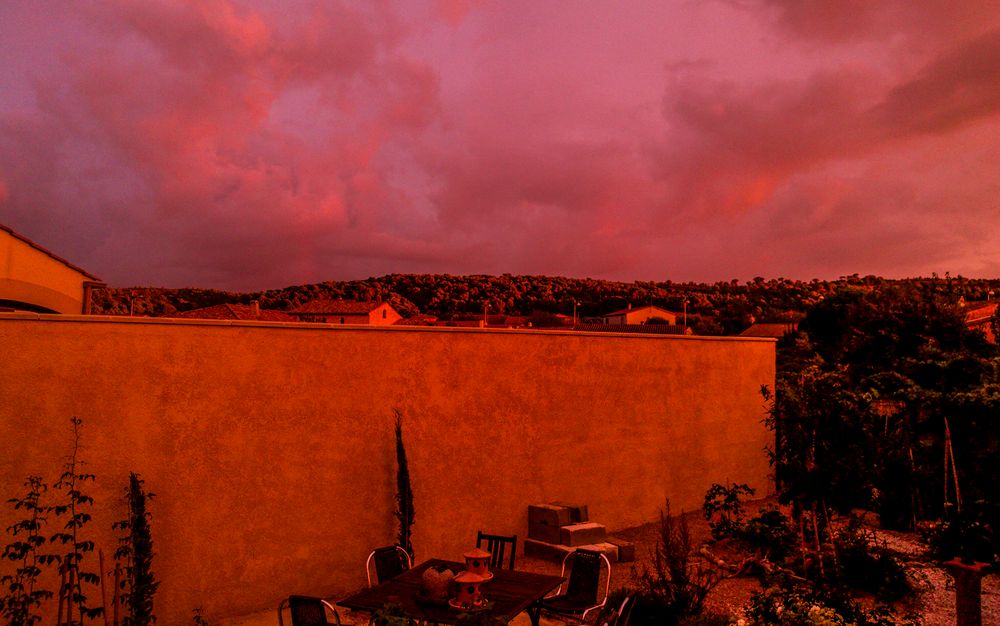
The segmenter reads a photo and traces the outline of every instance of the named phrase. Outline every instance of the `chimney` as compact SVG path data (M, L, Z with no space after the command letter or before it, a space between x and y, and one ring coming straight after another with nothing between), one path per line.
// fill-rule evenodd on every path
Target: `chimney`
M260 319L260 309L258 300L252 300L250 304L251 306L251 311L254 319Z

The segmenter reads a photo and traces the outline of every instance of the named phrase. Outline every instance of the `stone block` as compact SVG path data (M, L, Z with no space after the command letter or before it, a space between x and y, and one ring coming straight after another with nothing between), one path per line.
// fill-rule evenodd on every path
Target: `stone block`
M528 529L528 538L540 541L556 544L560 543L561 539L561 531L560 527L543 524L533 523L529 522Z
M635 562L635 545L632 543L622 539L614 537L609 537L608 542L617 546L618 562Z
M561 563L565 556L574 549L565 546L536 540L530 538L525 540L524 545L524 556L542 559Z
M576 549L584 549L603 553L608 558L611 563L615 563L619 561L618 548L616 545L609 542L601 542L599 543L577 546Z
M570 523L573 524L589 522L588 506L584 503L583 505L558 502L553 503L553 505L567 507L570 511Z
M542 524L554 527L559 527L567 525L571 523L571 512L567 507L550 504L537 504L528 506L528 518L529 524Z
M584 523L565 525L560 528L560 542L565 545L570 546L580 546L588 544L604 543L606 539L606 527L602 524L591 522Z

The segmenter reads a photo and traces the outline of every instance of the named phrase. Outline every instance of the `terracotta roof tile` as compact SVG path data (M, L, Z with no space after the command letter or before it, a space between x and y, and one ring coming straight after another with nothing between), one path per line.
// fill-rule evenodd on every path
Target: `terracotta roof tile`
M289 312L292 315L302 314L357 315L367 315L383 303L370 301L364 302L352 300L340 300L316 299L305 303L299 307Z
M234 304L229 303L175 313L169 317L192 319L204 319L227 320L297 322L297 319L282 311L262 309L256 314L252 305Z

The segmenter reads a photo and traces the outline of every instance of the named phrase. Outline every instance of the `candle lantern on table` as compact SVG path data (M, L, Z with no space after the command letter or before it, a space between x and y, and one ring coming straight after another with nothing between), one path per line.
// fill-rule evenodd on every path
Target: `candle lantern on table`
M457 575L454 580L458 587L457 592L457 597L449 603L454 607L467 610L480 607L485 604L485 600L479 588L482 583L486 580L483 576L467 570Z
M489 564L491 553L480 548L476 548L463 554L466 564L466 571L474 573L486 579L492 578L492 574L489 570Z

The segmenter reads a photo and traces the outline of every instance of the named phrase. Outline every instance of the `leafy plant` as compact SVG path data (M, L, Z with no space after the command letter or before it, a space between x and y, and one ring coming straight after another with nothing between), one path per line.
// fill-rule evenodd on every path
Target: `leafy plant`
M149 522L151 515L147 510L146 503L154 494L143 491L143 482L135 472L130 473L129 484L125 491L128 513L127 518L113 524L113 528L124 531L114 555L116 560L124 563L125 579L120 582L121 600L128 612L122 622L123 626L147 626L156 620L153 614L154 598L158 584L152 571L151 567L154 554Z
M687 523L682 514L676 517L672 516L669 499L660 513L660 527L657 545L652 556L652 568L645 567L639 575L635 606L632 613L635 623L675 623L681 617L700 614L707 594L722 580L716 569L691 561L691 541Z
M750 497L756 492L746 484L734 484L730 486L724 486L714 482L705 494L703 506L703 514L710 527L712 535L715 539L736 536L743 529L743 509L741 497Z
M65 493L65 503L52 507L56 517L68 516L62 530L53 534L50 540L66 547L66 552L61 557L62 584L60 590L57 622L59 626L72 626L83 623L83 619L93 619L103 614L103 607L90 607L84 589L83 584L95 585L100 582L100 576L83 568L84 556L95 549L94 541L83 539L82 534L85 526L92 519L89 511L93 504L93 499L83 491L84 483L95 480L95 476L81 471L84 462L79 458L82 420L74 416L71 420L72 430L72 443L71 454L58 481L53 486ZM62 610L65 605L65 616ZM74 606L77 612L74 617Z
M415 514L412 491L405 447L403 442L402 415L399 410L394 410L395 416L395 428L397 471L396 515L399 525L398 544L406 550L412 558L414 554L412 543L412 527Z
M946 519L930 526L924 537L929 545L929 551L932 557L941 561L957 558L967 562L976 561L995 564L1000 564L1000 537L994 531L1000 521L1000 503L990 503L980 499L965 507L962 512L948 510Z
M744 617L736 623L743 626L902 626L913 622L900 622L885 608L866 609L848 596L839 592L794 585L784 580L753 595L743 612Z
M381 609L372 614L370 623L374 626L419 626L419 622L406 614L402 606L393 603L389 603L384 605Z
M886 601L895 601L910 593L912 588L900 561L892 555L884 545L878 545L873 533L863 530L859 518L853 518L835 534L835 540L840 568L840 580L852 588L874 593L880 599Z
M792 529L791 520L777 508L772 507L761 509L757 515L747 520L738 536L755 548L763 552L764 556L772 561L779 562L787 557L796 544L796 532Z
M14 539L3 548L2 558L17 563L14 573L0 577L0 582L4 587L0 602L0 614L9 626L31 626L43 619L38 611L43 601L52 597L54 592L36 586L42 571L41 566L51 563L56 557L40 551L47 541L41 532L47 520L49 508L41 504L42 495L48 487L40 476L29 476L23 485L28 489L25 495L8 500L16 510L23 510L25 517L8 527L7 531Z

